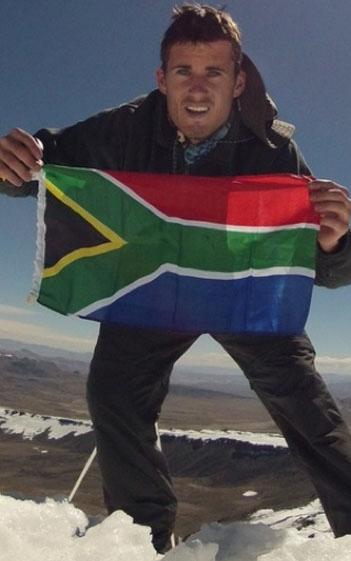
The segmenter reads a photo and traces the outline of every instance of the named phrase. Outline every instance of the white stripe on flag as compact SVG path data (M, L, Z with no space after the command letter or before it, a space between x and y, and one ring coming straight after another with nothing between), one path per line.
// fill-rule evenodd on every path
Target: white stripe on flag
M274 267L263 269L248 269L244 271L227 273L223 272L219 272L205 271L177 266L177 265L167 263L161 265L156 271L139 279L118 291L113 295L95 302L83 308L72 315L78 315L85 316L90 314L101 308L109 305L140 287L150 283L163 274L170 272L182 276L212 280L238 280L250 277L267 277L281 275L295 275L313 278L315 277L315 270L303 267Z

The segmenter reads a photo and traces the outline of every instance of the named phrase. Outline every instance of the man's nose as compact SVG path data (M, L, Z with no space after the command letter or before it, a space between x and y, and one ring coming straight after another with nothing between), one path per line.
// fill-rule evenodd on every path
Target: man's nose
M194 75L191 79L189 87L189 91L193 93L202 93L207 91L207 81L205 77L194 77Z

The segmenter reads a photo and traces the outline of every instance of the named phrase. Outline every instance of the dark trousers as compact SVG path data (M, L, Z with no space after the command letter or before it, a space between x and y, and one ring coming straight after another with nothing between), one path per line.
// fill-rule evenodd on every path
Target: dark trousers
M174 526L177 503L166 461L160 449L155 425L168 390L170 375L175 361L184 354L197 338L197 334L163 332L102 324L90 371L87 392L89 407L95 430L99 463L102 475L105 500L109 512L120 509L132 516L137 523L151 526L155 548L161 552L166 549ZM285 337L269 336L225 335L213 336L236 362L249 380L251 386L266 407L287 441L292 453L306 469L319 496L335 536L351 533L351 435L324 383L314 367L314 349L306 335Z

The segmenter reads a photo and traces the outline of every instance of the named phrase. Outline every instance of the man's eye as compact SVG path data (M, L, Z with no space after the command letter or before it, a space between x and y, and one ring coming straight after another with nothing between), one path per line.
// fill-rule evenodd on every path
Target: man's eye
M184 76L188 76L189 74L189 69L185 68L179 68L178 70L177 68L176 74L179 75Z
M216 77L221 75L221 72L218 70L211 70L209 71L208 72L208 77Z

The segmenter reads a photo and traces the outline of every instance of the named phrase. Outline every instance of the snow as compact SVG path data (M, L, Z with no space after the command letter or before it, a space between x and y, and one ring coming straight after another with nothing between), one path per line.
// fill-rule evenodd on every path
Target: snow
M58 439L71 434L77 436L92 431L91 421L78 419L67 419L51 416L45 416L6 409L0 407L0 429L4 432L12 434L20 434L26 439L30 439L47 431L49 439ZM249 443L255 445L261 445L273 447L287 447L285 439L281 436L276 434L258 433L239 431L226 431L204 430L199 431L174 429L170 430L160 430L161 435L186 438L190 440L201 440L205 442L220 440L224 439Z
M49 439L59 439L71 434L77 436L92 431L92 426L90 421L84 420L63 419L51 416L44 416L0 408L0 428L3 432L11 434L21 434L24 439L30 439L46 432Z
M167 561L331 561L351 561L351 535L334 540L318 500L302 508L280 511L264 510L258 511L247 521L228 524L213 523L202 527L200 531L163 556L156 554L151 543L150 529L134 524L131 518L121 511L114 513L98 524L91 525L87 516L67 501L60 502L47 498L45 502L37 503L30 500L21 500L0 494L0 561L156 561L160 560ZM70 434L77 436L92 431L91 423L86 420L63 419L31 414L0 408L0 430L30 439L37 435L45 433L46 437L57 439ZM261 446L286 447L285 441L280 436L236 431L190 431L170 430L162 433L171 436L208 441L224 439L235 440ZM256 491L248 489L242 495L247 498L256 496ZM36 446L37 452L46 453L47 449Z
M244 431L236 431L230 430L226 431L210 430L205 429L200 431L172 429L173 430L160 430L161 435L172 435L178 437L185 437L192 440L214 441L222 439L239 441L257 445L263 445L273 447L287 447L287 443L283 437L277 434L261 433L256 433Z
M157 555L152 546L149 528L135 525L131 518L121 511L114 513L95 526L89 526L88 516L68 502L57 502L51 499L38 504L30 500L21 501L8 496L0 495L0 561L200 561L331 561L351 561L351 535L334 540L318 501L298 509L278 511L265 510L259 511L248 521L228 524L213 523L205 526L196 534L163 556Z
M48 453L48 451L44 449L38 448L40 447L35 446L33 449L36 451L37 451L42 454L44 454Z
M45 503L37 504L32 501L21 501L8 497L0 495L0 540L1 544L0 561L102 561L132 561L150 561L158 558L150 541L150 532L148 528L135 525L131 518L122 512L117 512L105 519L102 523L87 530L88 520L85 514L67 502L58 503L48 498Z
M244 492L242 496L247 497L252 497L257 496L258 493L257 492L252 490L247 490L249 491Z

